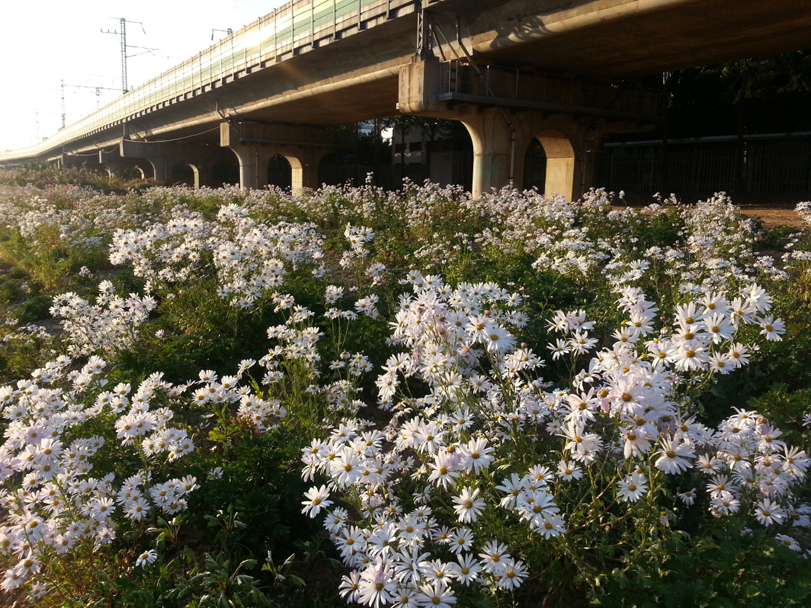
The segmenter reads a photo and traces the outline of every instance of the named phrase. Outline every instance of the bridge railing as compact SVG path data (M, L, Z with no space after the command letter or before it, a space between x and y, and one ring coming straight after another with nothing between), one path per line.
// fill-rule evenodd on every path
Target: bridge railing
M0 153L0 160L41 155L77 140L104 131L147 113L185 100L228 83L242 76L320 45L359 31L374 20L395 18L402 9L420 4L421 0L293 0L221 40L189 59L138 87L81 120L63 129L37 146L8 153Z
M573 112L618 116L656 117L658 108L658 93L644 90L627 89L600 82L595 82L539 72L492 65L476 65L463 61L454 60L441 63L440 100L459 103L472 102L480 103L489 101L495 105L553 110L558 109Z

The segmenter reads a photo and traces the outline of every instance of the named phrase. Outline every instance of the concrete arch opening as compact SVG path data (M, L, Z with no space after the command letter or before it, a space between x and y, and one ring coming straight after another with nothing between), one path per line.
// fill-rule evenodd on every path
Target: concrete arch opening
M534 188L543 193L545 189L547 166L547 157L543 146L539 139L533 138L526 150L524 158L524 176L522 188L528 190Z
M294 168L294 163L300 164L295 158L282 155L283 154L277 154L270 158L267 165L267 183L274 186L284 189L290 189L292 186L292 175Z
M169 172L168 185L178 185L195 186L199 177L199 170L193 164L182 162L171 165Z
M136 165L131 168L125 171L125 175L130 176L136 179L146 180L151 176L153 171L144 169L141 165ZM151 169L151 166L148 168Z
M105 169L109 177L120 177L126 179L134 179L147 180L153 178L154 174L154 170L149 163L137 164L128 164L121 162L114 162L110 161L102 165L104 171Z
M195 189L199 189L203 185L205 184L205 180L200 168L196 164L190 163L186 163L192 172L192 185Z
M575 151L569 138L563 132L553 129L547 129L537 134L536 139L540 142L546 158L545 182L543 191L545 195L560 194L568 200L572 199L575 181L575 170L576 162Z
M211 170L210 186L214 187L221 187L229 184L240 185L240 169L235 157L234 160L223 160L213 163Z

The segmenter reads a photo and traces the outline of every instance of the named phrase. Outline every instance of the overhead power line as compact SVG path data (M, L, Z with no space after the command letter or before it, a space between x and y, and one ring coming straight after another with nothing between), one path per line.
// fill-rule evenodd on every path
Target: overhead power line
M66 87L81 89L94 89L97 97L99 97L102 90L117 91L117 89L108 88L108 87L80 85L65 84L64 80L60 80L61 98L61 128L65 128L66 124L65 94Z

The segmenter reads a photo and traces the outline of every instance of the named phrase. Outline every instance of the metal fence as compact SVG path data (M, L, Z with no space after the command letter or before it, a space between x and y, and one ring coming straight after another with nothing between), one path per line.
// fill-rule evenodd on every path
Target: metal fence
M595 155L595 184L617 191L646 194L658 191L665 193L706 192L723 191L749 193L768 193L811 192L811 133L771 134L746 136L741 143L733 136L674 141L667 146L655 141L605 144Z

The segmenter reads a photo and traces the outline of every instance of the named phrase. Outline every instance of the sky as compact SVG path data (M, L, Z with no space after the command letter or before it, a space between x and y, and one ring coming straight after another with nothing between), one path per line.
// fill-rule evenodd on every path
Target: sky
M69 125L120 96L122 88L121 43L118 35L106 34L101 30L120 31L120 19L125 17L128 48L127 79L130 90L191 57L226 35L225 30L242 28L286 2L282 0L141 0L137 2L119 0L1 0L0 5L0 152L30 146L56 133L62 125L63 91L65 124Z

